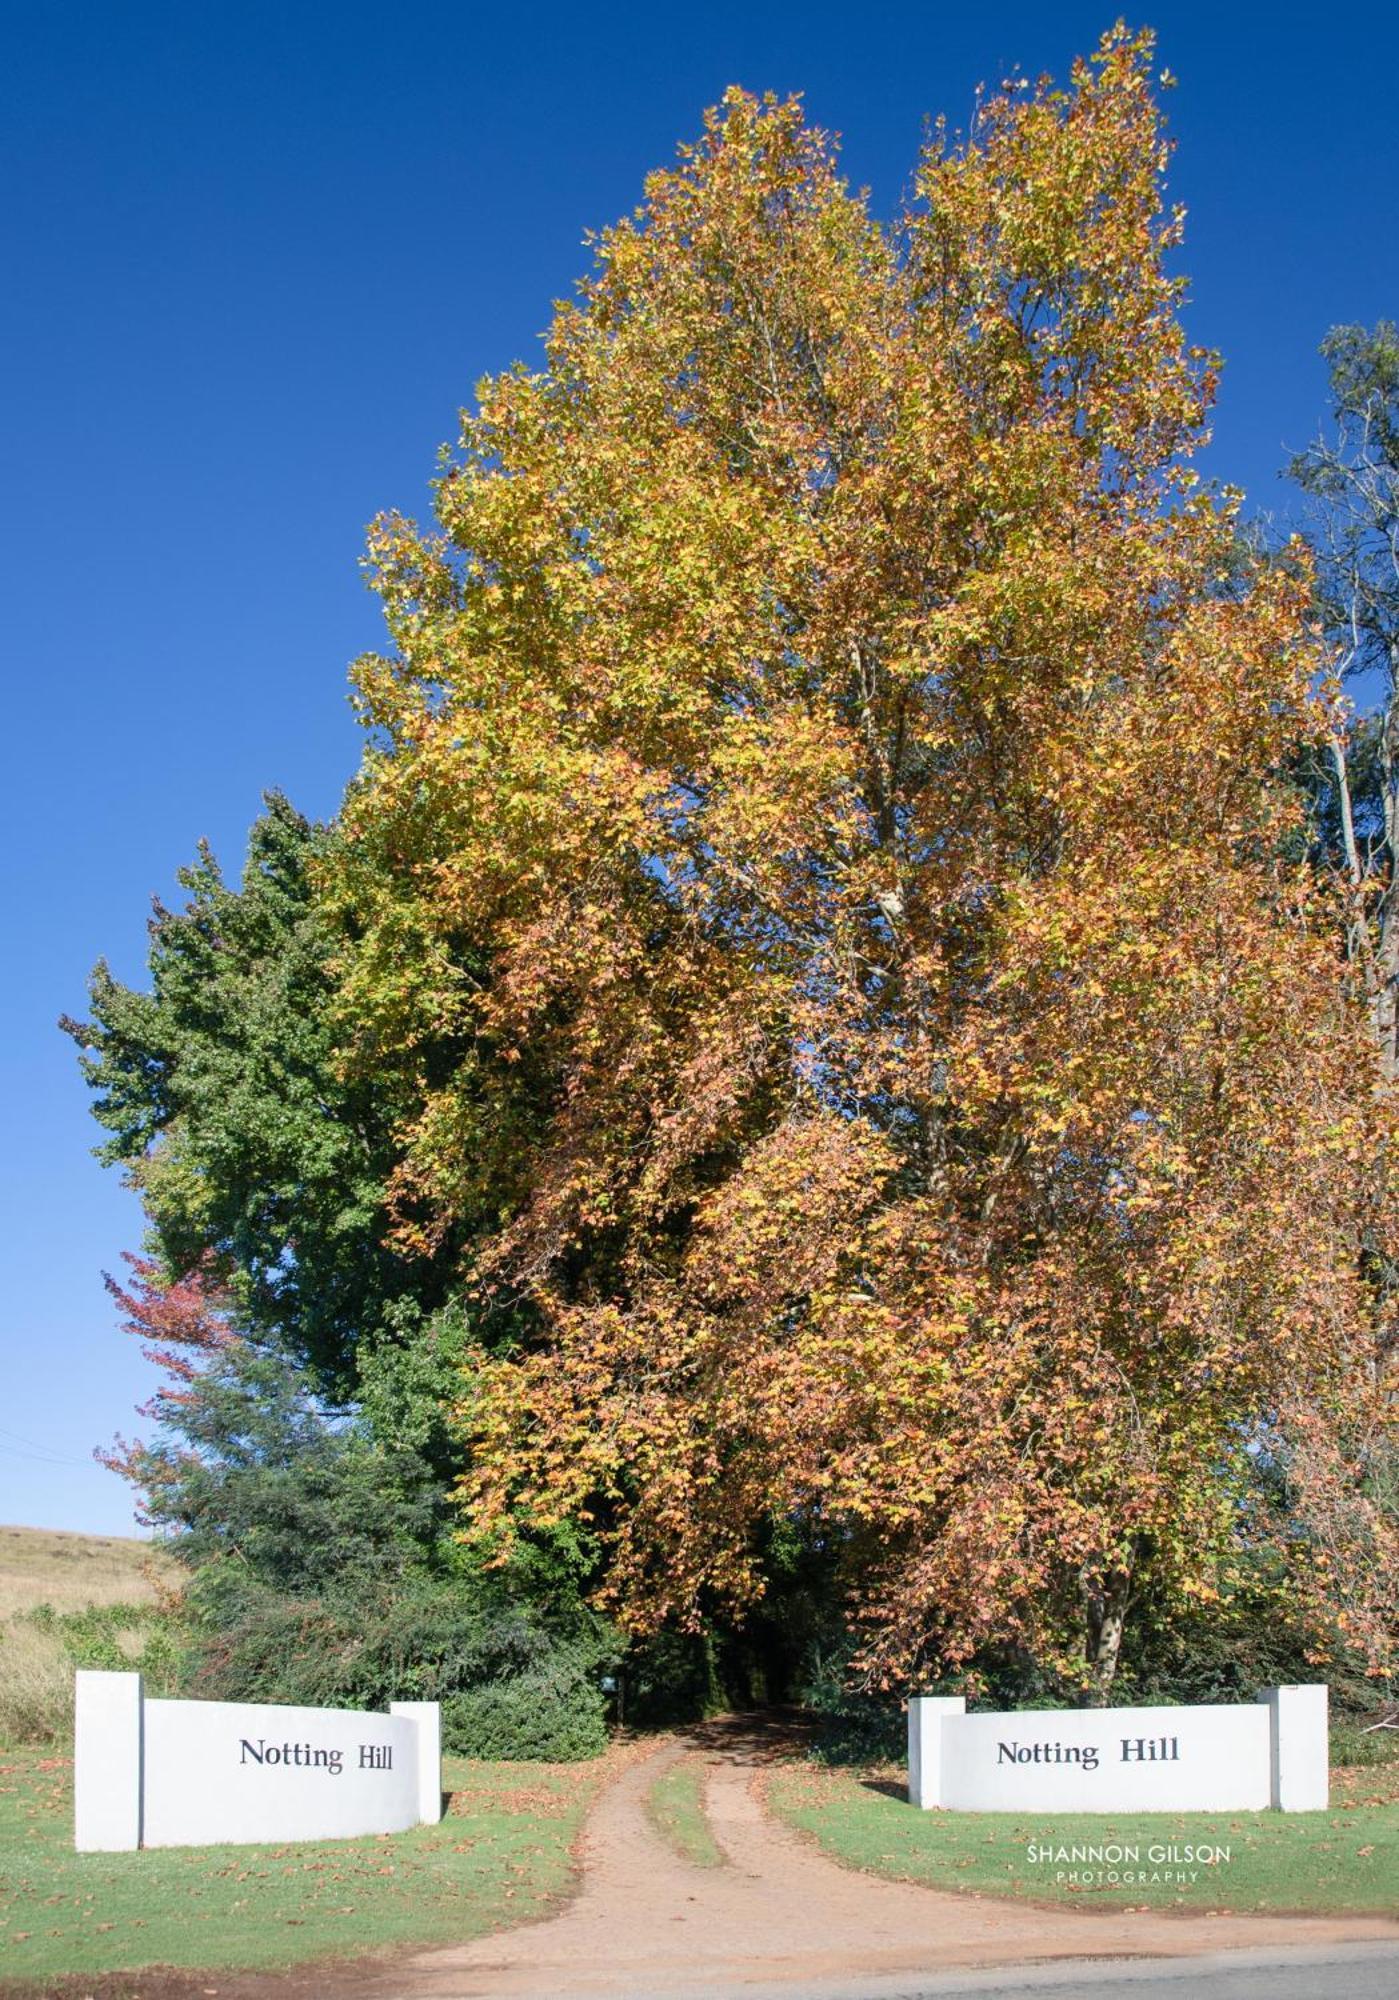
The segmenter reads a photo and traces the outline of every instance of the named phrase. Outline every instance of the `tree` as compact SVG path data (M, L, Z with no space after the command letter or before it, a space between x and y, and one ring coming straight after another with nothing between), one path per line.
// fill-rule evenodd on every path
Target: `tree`
M1356 1244L1390 1239L1391 1093L1374 1088L1363 1011L1340 979L1326 887L1298 854L1294 746L1331 741L1302 576L1239 569L1233 516L1187 470L1212 394L1210 362L1183 337L1148 37L1115 31L1063 89L1013 90L985 106L967 143L934 142L897 229L878 227L796 105L732 92L635 216L599 239L595 272L554 318L544 368L489 381L437 488L437 531L386 517L371 544L394 651L359 664L356 689L372 739L329 862L348 1075L398 1048L416 1068L388 1198L401 1251L452 1257L485 1338L458 1418L474 1452L461 1493L479 1543L581 1522L609 1552L604 1597L638 1631L762 1594L764 1539L788 1523L845 1567L874 1680L967 1667L994 1649L1017 1651L1105 1698L1134 1600L1169 1610L1227 1596L1240 1556L1266 1542L1287 1595L1350 1627L1381 1658L1392 1612L1393 1536L1360 1491L1351 1441L1389 1420L1394 1348L1376 1347ZM1301 1486L1364 1516L1374 1562L1356 1577L1302 1507L1270 1508L1259 1468L1288 1462Z
M1320 800L1329 856L1348 894L1348 947L1366 993L1383 1072L1389 1080L1399 1074L1399 755L1399 327L1382 321L1372 331L1355 325L1333 328L1320 350L1329 363L1334 429L1292 460L1291 473L1309 497L1317 556L1318 596L1340 681L1359 685L1371 706L1357 718L1338 715L1327 744L1327 769Z
M279 1349L250 1337L228 1292L199 1273L168 1283L150 1259L131 1257L129 1283L107 1282L129 1333L150 1343L144 1353L165 1375L143 1414L157 1423L151 1443L119 1442L105 1460L138 1488L145 1521L165 1531L169 1548L219 1602L252 1588L281 1597L319 1594L332 1587L363 1594L389 1585L429 1556L442 1527L443 1492L419 1454L381 1449L363 1425L325 1407L312 1380Z
M1331 731L1305 765L1314 852L1339 890L1350 976L1367 1010L1381 1078L1390 1087L1399 1073L1399 541L1399 328L1382 321L1372 331L1355 325L1335 327L1321 346L1330 371L1333 429L1292 461L1290 470L1308 497L1318 606L1330 652L1336 695ZM1386 1572L1386 1555L1374 1548L1376 1519L1386 1522L1391 1545L1399 1522L1399 1444L1393 1424L1360 1421L1339 1467L1311 1468L1311 1514L1330 1546L1336 1573ZM1399 1272L1387 1232L1374 1226L1362 1231L1357 1258L1373 1309L1373 1373L1380 1383L1392 1379ZM1347 686L1359 696L1355 707L1340 698ZM1356 1473L1367 1504L1356 1506Z
M157 1422L150 1442L118 1446L106 1459L140 1491L145 1519L165 1530L165 1547L190 1573L178 1611L185 1676L195 1692L214 1698L378 1707L397 1697L440 1700L448 1747L480 1757L589 1756L605 1747L605 1702L600 1669L615 1660L614 1637L581 1603L567 1562L486 1573L446 1531L447 1494L427 1451L407 1442L387 1443L361 1413L328 1409L310 1375L277 1344L251 1336L230 1293L202 1272L169 1282L149 1259L129 1258L130 1281L108 1287L165 1378L144 1414Z
M442 1274L430 1260L397 1255L386 1238L386 1187L397 1158L394 1065L381 1061L371 1081L349 1082L337 1070L332 961L340 942L316 894L315 872L334 839L274 794L252 831L241 887L229 887L208 849L179 877L189 900L178 912L157 905L150 927L151 991L127 988L100 962L91 980L91 1021L62 1023L86 1051L82 1068L95 1094L94 1115L110 1135L98 1156L123 1168L142 1200L160 1265L176 1278L211 1270L228 1286L247 1328L317 1372L323 1386L342 1398L356 1391L363 1350L385 1336L395 1309L429 1313L443 1300Z

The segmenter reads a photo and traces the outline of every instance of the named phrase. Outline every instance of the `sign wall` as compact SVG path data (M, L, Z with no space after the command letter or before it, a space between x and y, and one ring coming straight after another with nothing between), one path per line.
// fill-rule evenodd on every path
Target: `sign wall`
M395 1703L386 1714L295 1706L143 1699L140 1674L79 1671L76 1678L75 1747L75 1844L79 1851L334 1838L399 1830L441 1818L440 1719L436 1703Z
M909 1705L909 1796L914 1805L974 1811L1033 1811L1078 1813L1167 1811L1324 1810L1328 1803L1328 1697L1325 1685L1266 1689L1253 1704L966 1714L963 1697L913 1697Z

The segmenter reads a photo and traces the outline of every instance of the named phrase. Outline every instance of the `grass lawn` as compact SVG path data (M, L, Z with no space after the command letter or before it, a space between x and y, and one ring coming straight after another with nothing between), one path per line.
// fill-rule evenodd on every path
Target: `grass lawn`
M811 1836L831 1857L851 1867L945 1889L1063 1903L1241 1912L1399 1912L1399 1765L1332 1773L1332 1809L1324 1813L1175 1814L1047 1817L915 1810L905 1802L902 1774L892 1769L869 1772L786 1766L771 1773L767 1800L775 1814ZM1043 1852L1073 1845L1136 1849L1136 1856L1066 1861ZM1185 1859L1186 1848L1220 1849L1218 1860Z
M208 1968L278 1967L323 1956L348 1956L384 1947L459 1941L540 1915L570 1887L571 1844L609 1760L579 1765L482 1763L446 1758L443 1779L453 1794L450 1812L439 1826L345 1841L76 1855L72 1848L72 1756L0 1749L0 1983L159 1965Z
M667 1842L684 1858L700 1866L709 1867L724 1865L724 1857L713 1836L701 1802L705 1763L700 1757L687 1756L669 1768L650 1788L646 1804L652 1820Z

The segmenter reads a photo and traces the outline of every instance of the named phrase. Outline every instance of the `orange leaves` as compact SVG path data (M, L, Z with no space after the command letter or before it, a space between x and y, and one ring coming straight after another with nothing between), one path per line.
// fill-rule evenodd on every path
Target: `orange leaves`
M740 1168L697 1208L685 1277L700 1298L741 1302L760 1320L776 1321L786 1303L833 1283L841 1250L866 1213L879 1202L883 1184L897 1167L897 1156L887 1142L863 1123L826 1114L790 1118L750 1147Z
M607 1553L607 1594L632 1624L691 1617L712 1593L760 1594L763 1524L795 1515L846 1551L876 1673L1014 1642L1063 1667L1083 1641L1085 1608L1144 1564L1161 1603L1223 1591L1263 1453L1281 1462L1303 1420L1321 1427L1305 1461L1338 1545L1351 1507L1372 1320L1358 1249L1388 1212L1374 1170L1393 1138L1315 884L1284 859L1295 809L1279 773L1297 742L1330 729L1295 578L1234 576L1232 515L1190 485L1212 380L1178 323L1148 39L1115 31L1062 93L1042 86L985 104L967 144L930 153L904 230L882 231L795 106L732 92L633 219L598 238L596 270L554 320L545 371L488 382L438 493L440 536L384 522L372 548L397 654L361 666L360 701L380 740L349 800L336 891L351 932L341 1000L359 1062L392 1061L406 1155L398 1187L402 1246L460 1245L459 1281L521 1336L473 1382L470 1521L490 1541L520 1522L585 1521Z

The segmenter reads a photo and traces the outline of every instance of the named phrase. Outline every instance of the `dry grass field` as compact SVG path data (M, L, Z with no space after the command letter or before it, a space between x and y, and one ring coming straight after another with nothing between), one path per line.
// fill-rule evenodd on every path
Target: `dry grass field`
M134 1538L94 1536L24 1527L0 1526L0 1621L45 1604L62 1613L104 1604L156 1602L156 1578L171 1571L151 1543Z
M115 1606L157 1606L162 1581L173 1578L174 1568L150 1543L133 1538L98 1536L0 1525L0 1742L42 1743L62 1738L71 1725L73 1660L59 1632L24 1615L46 1608L59 1616ZM142 1640L139 1630L113 1636L118 1651L139 1650Z

